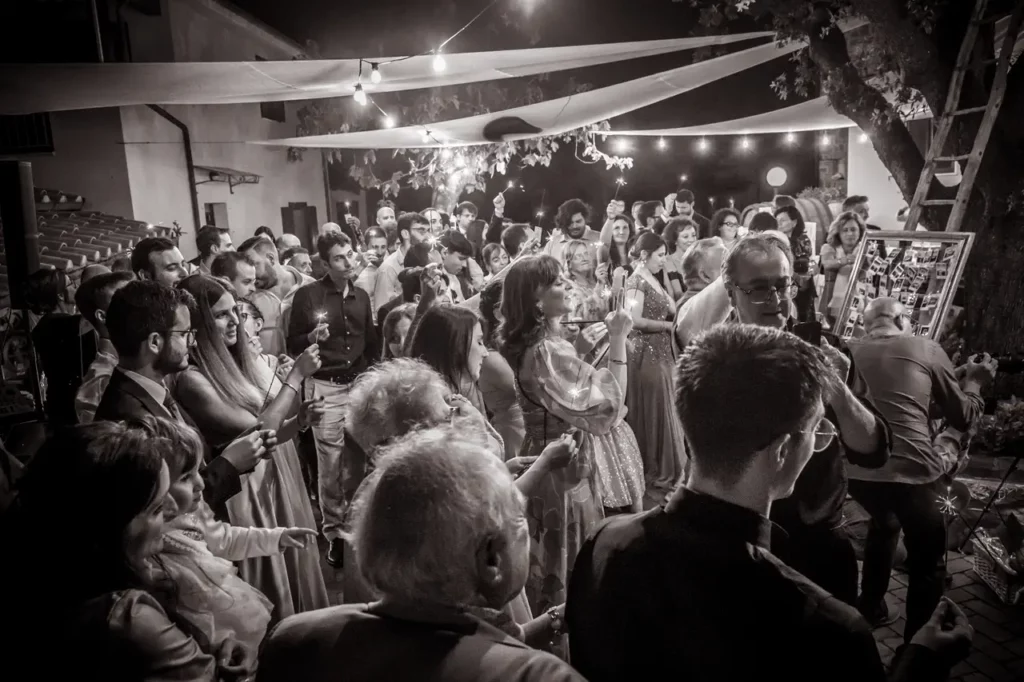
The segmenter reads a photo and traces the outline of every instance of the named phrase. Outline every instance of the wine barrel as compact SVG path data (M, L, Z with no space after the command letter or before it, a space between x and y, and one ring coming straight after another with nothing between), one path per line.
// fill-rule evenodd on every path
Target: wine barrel
M828 204L817 198L795 198L796 207L806 222L813 222L816 226L815 234L808 235L812 238L815 251L819 251L821 246L824 242L828 228L834 218L833 212ZM762 202L752 204L744 208L741 214L741 221L744 226L749 226L754 215L764 209L773 207L773 202Z

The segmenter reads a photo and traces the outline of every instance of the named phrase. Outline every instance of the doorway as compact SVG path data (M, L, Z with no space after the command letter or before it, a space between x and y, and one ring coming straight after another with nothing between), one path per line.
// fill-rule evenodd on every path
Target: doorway
M227 205L223 202L218 202L214 203L204 203L205 220L204 224L229 229Z

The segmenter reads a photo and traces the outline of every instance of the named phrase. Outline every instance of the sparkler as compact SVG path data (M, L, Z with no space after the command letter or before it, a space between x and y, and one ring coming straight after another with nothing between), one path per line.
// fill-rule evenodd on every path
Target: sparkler
M959 515L956 505L956 499L952 492L952 486L947 486L947 491L945 496L939 496L937 502L944 519L945 532L944 569L948 568L949 534L949 530L952 518ZM949 581L950 577L946 570L946 580Z
M575 400L584 393L585 391L579 384L580 375L585 364L584 362L580 361L573 387L568 390L568 394L572 399L572 405L574 408Z
M500 193L503 195L508 191L515 188L517 184L513 181L509 181L507 187Z
M617 199L618 194L622 186L627 184L623 177L619 177L616 181L617 187L614 195L613 200Z

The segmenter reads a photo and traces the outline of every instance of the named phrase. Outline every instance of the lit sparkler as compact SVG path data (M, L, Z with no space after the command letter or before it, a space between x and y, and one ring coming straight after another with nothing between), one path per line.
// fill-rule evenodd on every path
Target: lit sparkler
M328 315L326 311L318 311L315 315L319 325L324 323Z
M509 181L506 188L500 193L503 195L508 191L513 189L516 187L516 183L513 181Z
M948 566L949 536L949 530L952 518L959 515L956 506L956 499L952 492L952 486L947 486L947 492L945 496L939 496L937 501L940 511L943 515L944 519L945 532L944 569ZM947 580L950 578L946 570Z
M623 177L619 177L616 181L617 187L614 195L613 200L617 199L618 194L622 186L627 184Z

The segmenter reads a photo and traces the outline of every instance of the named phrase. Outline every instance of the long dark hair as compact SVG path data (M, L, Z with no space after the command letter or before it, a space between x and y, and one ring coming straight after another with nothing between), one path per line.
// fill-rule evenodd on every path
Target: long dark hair
M423 361L440 374L454 390L458 390L467 373L469 348L472 342L474 329L479 323L477 316L468 309L448 304L438 304L428 309L422 316L415 331L410 350L410 357Z
M42 602L51 601L59 608L68 608L112 591L151 588L151 581L142 568L140 558L127 555L124 536L131 521L151 504L157 491L168 443L154 435L144 423L98 422L59 429L50 436L28 466L4 529L17 538L14 545L5 537L5 545L19 550L7 556L5 569L13 570L19 582L4 582L7 586L17 586L12 595L22 595L36 604L24 604L43 611L47 608ZM61 533L61 551L74 558L74 570L68 570L65 562L55 561L52 552L53 534L83 513L88 515L88 531Z
M529 348L538 342L547 331L547 324L538 307L541 293L556 283L561 278L561 269L556 259L546 254L524 258L512 264L505 278L500 310L504 319L498 328L497 335L498 348L513 369L518 368L522 357Z
M609 272L614 272L615 268L622 267L630 270L630 265L628 256L632 243L636 236L636 227L633 221L630 217L623 214L620 214L611 219L612 224L620 220L626 222L629 228L629 235L623 247L626 254L626 262L622 262L623 258L619 251L618 246L612 238L612 243L608 245Z
M504 280L496 278L486 284L480 294L480 314L482 319L483 331L485 343L489 349L495 349L496 338L499 322L496 313L500 305L504 286Z
M201 274L195 274L184 279L177 285L195 298L195 305L192 311L192 322L197 331L195 347L190 350L191 359L214 387L220 397L229 403L240 407L255 415L260 414L269 387L265 385L246 346L243 325L238 326L238 340L233 348L227 348L217 332L212 309L224 295L232 293L215 278Z

